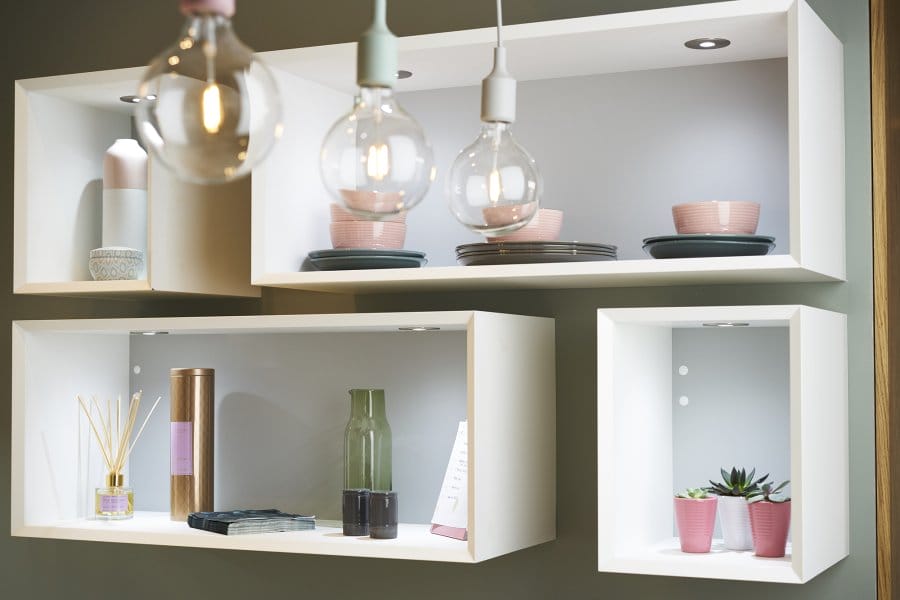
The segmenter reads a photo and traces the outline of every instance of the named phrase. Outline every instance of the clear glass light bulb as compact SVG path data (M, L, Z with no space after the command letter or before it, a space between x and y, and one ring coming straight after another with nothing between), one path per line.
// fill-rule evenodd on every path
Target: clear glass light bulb
M420 203L436 175L432 150L419 124L399 106L390 87L361 87L353 111L339 119L325 137L321 153L321 173L326 187L336 200L355 213L368 218L376 219L407 210Z
M138 135L151 154L182 179L202 183L218 183L245 176L266 156L281 133L281 108L276 84L270 72L236 36L227 17L213 12L189 15L178 41L151 62L140 84L136 114Z
M468 228L487 235L502 235L516 230L528 223L537 211L542 182L534 160L512 137L509 124L501 122L485 122L482 127L480 135L472 144L461 151L452 165L448 180L450 207L457 219Z

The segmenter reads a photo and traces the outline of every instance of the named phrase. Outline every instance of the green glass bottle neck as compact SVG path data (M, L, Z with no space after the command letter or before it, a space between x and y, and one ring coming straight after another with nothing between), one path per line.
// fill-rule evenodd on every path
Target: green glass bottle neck
M381 420L386 419L384 392L383 390L366 389L355 389L350 391L351 401L351 419L362 418Z

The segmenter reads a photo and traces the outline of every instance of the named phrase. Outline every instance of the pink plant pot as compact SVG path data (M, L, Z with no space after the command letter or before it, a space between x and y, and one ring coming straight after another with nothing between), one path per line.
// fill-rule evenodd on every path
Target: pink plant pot
M509 234L487 238L489 242L535 241L556 241L559 237L563 219L563 211L559 210L541 208L532 220L521 228Z
M676 230L678 234L721 233L754 234L757 230L760 208L759 203L744 201L704 201L679 204L672 207L673 218Z
M791 507L790 501L776 503L765 501L749 503L749 514L754 547L756 556L777 558L785 556L786 545L790 525Z
M330 223L330 230L333 248L399 249L404 245L406 225L402 223L379 221L347 221Z
M710 551L715 522L718 498L713 496L705 499L674 498L675 515L682 552L691 553L706 553Z

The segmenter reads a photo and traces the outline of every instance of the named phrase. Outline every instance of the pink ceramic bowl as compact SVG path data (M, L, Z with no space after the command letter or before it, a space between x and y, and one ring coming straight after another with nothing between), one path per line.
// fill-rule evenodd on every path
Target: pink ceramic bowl
M330 206L331 222L359 222L371 220L357 215L337 204L333 202ZM404 223L406 219L406 212L402 212L385 216L377 220Z
M527 204L503 205L483 208L482 213L485 223L490 227L504 226L526 220L533 215L537 204L535 203L529 203Z
M338 248L399 249L403 247L406 230L406 224L386 221L346 221L330 223L330 230L333 247Z
M706 201L680 204L671 207L676 230L680 234L721 233L755 234L758 223L760 207L758 203L746 201Z
M563 219L563 212L559 210L541 208L537 213L524 227L509 234L487 238L489 242L532 241L556 241L559 237Z
M389 192L385 193L360 191L341 189L340 192L346 206L354 210L365 212L391 214L396 214L399 209L403 207L403 200L400 194L395 192Z

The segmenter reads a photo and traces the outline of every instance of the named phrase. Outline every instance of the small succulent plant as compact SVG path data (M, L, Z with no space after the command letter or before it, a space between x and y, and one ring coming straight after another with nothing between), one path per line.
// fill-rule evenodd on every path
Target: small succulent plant
M738 470L734 466L729 474L723 467L720 470L722 477L722 481L717 483L710 480L710 486L704 489L719 496L748 497L758 491L762 483L770 476L767 474L755 480L755 467L748 475L745 469Z
M761 501L777 503L781 503L790 501L789 497L779 499L774 497L775 495L780 493L789 482L789 480L785 480L785 481L777 485L773 482L770 482L762 484L759 489L747 496L748 500L754 502Z
M710 497L706 490L702 488L688 488L676 494L676 498L695 499L705 499Z

